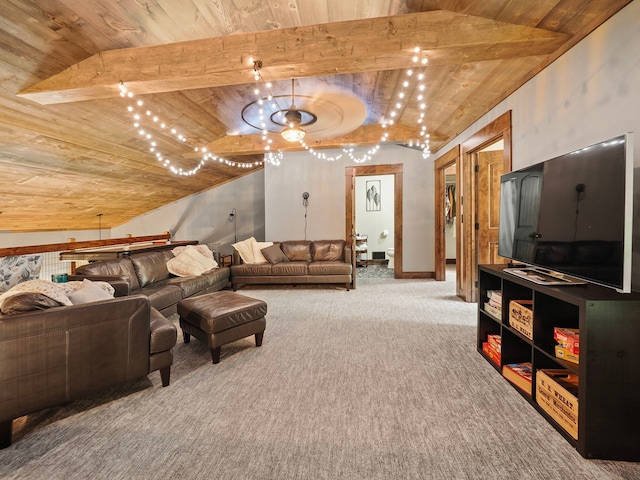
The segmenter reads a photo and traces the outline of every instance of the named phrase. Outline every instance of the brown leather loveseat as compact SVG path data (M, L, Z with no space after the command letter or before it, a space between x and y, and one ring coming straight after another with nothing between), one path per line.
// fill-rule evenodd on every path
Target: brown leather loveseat
M163 386L168 386L170 379L170 369L173 362L172 348L176 343L177 334L175 325L152 307L149 299L141 294L69 306L59 306L22 313L0 315L0 448L7 448L11 443L13 419L53 406L69 402L105 388L141 378L156 370L160 371Z
M348 291L352 284L352 256L351 247L343 240L320 240L312 241L301 240L293 241L274 242L273 245L262 250L267 262L243 264L241 256L238 251L234 251L231 269L231 282L234 292L240 285L261 284L265 285L308 284L343 284Z

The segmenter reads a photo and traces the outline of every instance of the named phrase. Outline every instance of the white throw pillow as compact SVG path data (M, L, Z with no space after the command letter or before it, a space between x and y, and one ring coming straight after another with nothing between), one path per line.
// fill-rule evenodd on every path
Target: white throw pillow
M255 258L254 254L253 245L256 241L254 237L251 237L247 239L233 244L232 245L238 252L244 263L249 264L255 263Z
M95 283L87 279L84 279L81 287L71 294L69 295L69 299L74 305L105 300L113 298L114 297L105 291L105 290Z
M204 256L210 259L214 259L213 253L207 245L203 244L198 244L194 245L191 245L175 247L172 251L175 257L179 256L182 253L189 247L194 248L200 253Z
M198 276L207 271L217 267L218 265L214 260L208 258L202 254L195 248L188 248L193 246L189 246L179 255L171 259L167 263L167 270L174 275L182 277Z
M264 247L265 248L272 246L274 242L257 242L257 241L253 243L253 247L254 263L268 263L268 260L264 256L261 251Z

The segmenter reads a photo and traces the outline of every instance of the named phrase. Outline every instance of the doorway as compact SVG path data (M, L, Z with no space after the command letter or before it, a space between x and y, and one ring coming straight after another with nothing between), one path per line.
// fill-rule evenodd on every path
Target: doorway
M345 168L345 239L352 244L352 252L355 252L356 229L356 195L366 195L366 192L356 192L356 177L369 176L393 175L393 220L394 278L402 278L402 215L403 181L403 164L384 165L350 166ZM352 255L352 260L354 272L356 271L356 255ZM356 287L356 275L353 275L353 288Z
M508 111L479 131L462 144L457 146L442 156L434 163L436 188L435 211L435 233L436 237L435 256L435 278L440 281L445 280L445 266L446 260L444 202L445 186L445 169L455 164L457 177L456 186L456 295L468 302L477 302L477 267L479 263L491 263L501 261L497 254L497 240L492 240L493 231L497 231L499 192L499 177L501 173L511 171L511 112ZM496 144L502 147L501 153L488 153L499 152L488 147Z
M462 195L465 197L461 201L463 220L461 224L461 245L463 260L461 267L464 282L461 286L462 293L461 298L468 302L478 302L477 283L477 268L479 263L490 263L492 256L490 252L494 247L486 232L495 228L488 223L490 218L498 219L499 215L498 207L493 202L499 202L499 175L505 172L511 171L511 112L508 111L479 131L461 145ZM484 149L502 140L502 148L501 155L495 157L488 163L483 160L489 157L480 154ZM492 211L494 213L486 214L482 212ZM497 240L495 246L497 260Z
M355 253L359 256L357 264L364 266L382 265L389 268L388 272L385 268L384 274L392 276L393 272L395 255L390 249L394 249L394 175L373 175L369 176L356 176L355 196L356 206L356 236L357 247L364 247Z

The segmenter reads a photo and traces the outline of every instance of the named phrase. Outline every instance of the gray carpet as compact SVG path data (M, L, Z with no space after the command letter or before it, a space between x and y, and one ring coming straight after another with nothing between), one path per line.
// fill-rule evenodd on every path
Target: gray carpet
M325 288L246 288L241 293L268 301L267 328L262 348L254 348L253 339L242 340L222 349L222 363L212 366L208 350L196 341L177 344L170 386L162 389L157 371L146 379L58 408L48 409L19 421L14 445L0 452L0 479L138 479L165 478L210 479L625 479L640 478L640 464L585 460L475 351L476 307L455 298L453 281L360 279L357 290Z

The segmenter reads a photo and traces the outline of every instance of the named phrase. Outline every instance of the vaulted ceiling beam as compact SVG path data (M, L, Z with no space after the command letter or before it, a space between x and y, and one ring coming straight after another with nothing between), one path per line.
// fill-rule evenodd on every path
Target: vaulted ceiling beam
M271 80L408 68L414 47L420 46L432 62L468 62L551 54L569 38L565 34L441 10L427 12L241 34L168 44L100 52L22 91L18 94L41 104L53 104L115 97L119 95L119 85L122 80L135 94L148 94L200 88L253 83L251 58L262 61L262 77Z
M380 142L383 133L388 132L387 142L405 142L418 139L420 130L414 127L402 125L389 126L385 129L380 125L365 125L346 135L340 137L328 139L307 141L308 146L315 149L330 149L341 148L346 145L358 145L362 146L373 145ZM235 157L239 162L243 160L237 156L260 154L265 154L264 143L261 133L253 135L245 135L225 136L207 145L208 150L222 157ZM298 143L288 142L278 136L272 135L271 151L300 151L305 149ZM195 158L198 154L188 153L184 158Z

